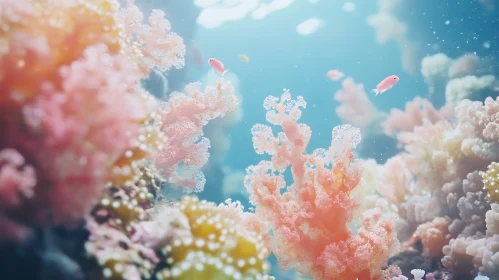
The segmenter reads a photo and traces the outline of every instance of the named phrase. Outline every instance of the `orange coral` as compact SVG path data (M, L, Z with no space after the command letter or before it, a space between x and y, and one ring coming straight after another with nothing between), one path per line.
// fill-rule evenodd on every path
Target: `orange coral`
M125 39L121 34L122 30L118 26L117 22L118 2L109 0L74 1L10 0L6 2L19 2L15 3L2 3L10 8L5 10L0 18L0 49L0 75L3 81L0 87L0 104L9 101L26 102L39 92L39 88L42 83L50 82L57 85L60 83L59 68L64 65L68 65L82 56L84 51L90 46L100 43L106 44L111 54L118 54ZM28 76L30 82L25 82ZM24 45L29 40L30 44Z
M433 221L423 224L419 225L413 236L407 243L408 246L412 246L419 238L421 240L424 248L424 254L428 256L435 257L443 257L443 247L448 244L451 237L449 230L449 226L452 221L448 218L440 217L436 217Z
M253 141L257 153L265 152L272 155L272 161L262 161L258 165L248 168L248 174L245 180L245 185L249 192L251 202L256 205L256 215L261 219L271 224L273 251L283 269L295 268L298 272L312 276L316 279L381 279L381 266L397 248L397 243L393 217L377 208L364 212L362 226L355 236L348 227L358 203L350 198L350 192L359 184L361 168L353 159L352 149L360 142L360 131L348 125L333 128L331 147L327 150L319 148L310 155L304 154L312 132L307 125L296 123L301 114L299 107L305 107L305 101L300 97L293 101L289 92L285 91L280 99L269 95L264 104L267 111L267 119L270 123L282 126L283 132L275 137L270 127L260 124L253 127ZM283 192L281 189L286 187L283 173L290 165L294 183Z

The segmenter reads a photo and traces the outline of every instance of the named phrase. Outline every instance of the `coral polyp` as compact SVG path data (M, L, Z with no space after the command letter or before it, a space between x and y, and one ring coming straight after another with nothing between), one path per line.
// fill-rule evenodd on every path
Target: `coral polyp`
M486 190L487 194L487 198L492 202L499 202L499 163L495 162L493 162L488 166L486 171L480 171L480 175L483 179L482 181L484 185L484 190Z

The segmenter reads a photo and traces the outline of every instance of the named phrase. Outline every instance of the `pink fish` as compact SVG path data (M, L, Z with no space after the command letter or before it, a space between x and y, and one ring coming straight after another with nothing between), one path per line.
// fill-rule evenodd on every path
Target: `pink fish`
M227 71L224 68L224 67L223 63L218 60L214 58L210 58L208 61L208 63L212 68L213 71L218 73L222 75L222 78Z
M377 85L376 89L372 89L372 91L376 93L376 97L379 94L383 93L388 90L395 86L398 82L399 81L399 77L395 75L390 75L382 81Z
M334 70L329 70L327 73L327 75L331 80L336 81L340 80L344 75L343 73L337 70L332 69Z

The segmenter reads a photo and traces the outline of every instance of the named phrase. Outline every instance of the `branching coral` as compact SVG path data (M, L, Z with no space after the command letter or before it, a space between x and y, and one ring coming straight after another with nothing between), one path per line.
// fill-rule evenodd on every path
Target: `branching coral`
M162 72L169 71L172 67L179 68L183 67L185 62L184 57L186 53L186 48L182 38L175 33L171 31L171 25L169 21L165 19L165 13L161 10L154 10L148 19L149 25L142 24L143 15L136 5L131 5L120 12L120 22L124 27L127 40L134 43L130 47L130 53L134 54L139 62L140 67L144 73L148 73L151 68L155 67Z
M255 151L260 154L265 153L272 155L272 161L262 161L258 165L249 167L245 185L250 195L251 202L256 205L256 215L261 219L271 224L273 249L283 269L295 268L298 272L310 275L317 279L379 279L381 275L380 266L397 247L393 218L389 215L385 215L377 208L364 212L362 226L354 236L346 224L352 219L352 211L356 208L357 202L352 200L349 194L359 183L361 173L360 166L353 162L353 154L350 150L360 142L359 130L347 125L334 128L331 146L328 150L319 148L310 155L304 154L311 135L311 130L307 125L296 123L301 115L300 107L305 107L306 102L300 97L293 101L289 92L285 91L279 99L270 95L265 101L264 106L267 110L267 121L275 125L280 125L284 131L274 137L271 127L260 124L252 128ZM294 183L282 193L282 189L286 187L283 172L290 166Z
M202 128L208 121L235 110L238 105L238 100L234 93L234 88L229 81L218 79L215 87L209 86L202 91L200 83L189 84L185 88L185 93L173 93L160 111L162 117L161 128L167 139L155 160L159 167L163 169L170 182L184 187L186 191L200 191L204 188L205 179L200 169L208 160L208 150L210 143L207 138L202 137ZM185 170L182 170L182 163Z

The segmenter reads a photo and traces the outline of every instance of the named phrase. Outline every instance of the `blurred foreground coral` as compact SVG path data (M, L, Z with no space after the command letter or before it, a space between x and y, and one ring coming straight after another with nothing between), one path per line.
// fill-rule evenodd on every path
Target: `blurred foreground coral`
M221 79L203 88L197 83L186 85L184 93L174 93L164 102L159 102L140 86L151 70L166 71L173 67L183 67L185 47L181 38L173 32L162 11L154 10L147 25L142 23L143 15L132 2L125 9L115 0L69 1L8 0L0 3L0 163L0 243L2 251L16 242L30 246L30 240L44 244L45 249L33 255L42 262L50 258L63 276L85 269L87 279L191 279L192 273L203 274L200 279L209 279L216 274L222 279L266 277L269 267L266 259L270 253L267 241L254 229L259 223L235 203L218 207L208 202L187 197L173 206L161 201L161 185L168 183L189 192L203 190L204 178L200 170L208 158L209 141L202 137L202 128L209 121L235 110L239 103L232 84ZM88 237L84 246L73 247L72 254L61 244L42 240L60 238L58 225L70 227ZM8 279L19 277L19 273L10 267L3 275ZM242 216L248 217L245 223L240 222Z
M150 26L141 24L143 16L135 5L122 9L117 1L107 0L83 1L25 1L2 1L1 33L0 126L2 130L0 145L2 152L2 180L8 180L10 194L2 205L2 217L9 225L9 231L25 232L25 226L59 224L71 225L87 214L107 190L106 184L128 188L140 179L141 167L153 161L168 178L179 186L200 191L204 182L201 174L194 172L192 178L181 179L177 174L183 168L200 169L207 159L208 140L200 138L201 128L208 121L236 109L238 102L230 82L217 81L215 86L201 90L197 84L188 85L185 93L174 94L164 105L159 103L139 84L153 67L165 72L172 67L183 67L185 50L181 37L170 31L170 25L161 10L154 10L149 19Z

